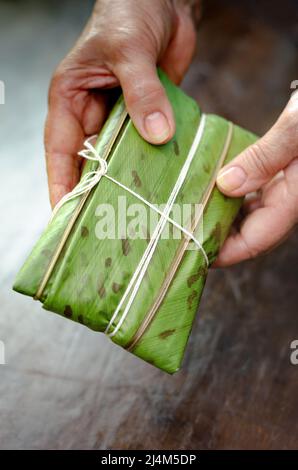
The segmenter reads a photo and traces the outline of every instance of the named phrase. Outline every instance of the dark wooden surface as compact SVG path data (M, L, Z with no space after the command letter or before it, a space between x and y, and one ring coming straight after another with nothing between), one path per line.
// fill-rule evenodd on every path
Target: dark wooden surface
M15 273L46 222L49 214L42 146L42 128L46 107L47 84L54 66L72 44L88 15L92 2L84 1L0 1L0 79L6 82L6 106L0 106L1 191L0 338L6 346L6 365L0 366L0 449L79 449L143 449L298 448L298 367L290 364L290 341L298 339L297 290L298 240L297 233L271 254L233 268L211 272L181 372L172 377L158 371L118 348L101 335L45 311L31 300L11 292L10 288ZM200 102L205 111L217 112L259 133L264 132L275 119L289 97L291 80L298 79L297 54L297 1L221 1L209 1L198 37L198 53L183 86Z

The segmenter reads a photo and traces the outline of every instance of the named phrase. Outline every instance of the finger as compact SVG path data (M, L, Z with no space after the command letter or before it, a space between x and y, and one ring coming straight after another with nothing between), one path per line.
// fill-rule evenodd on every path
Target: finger
M77 155L77 151L82 145L84 138L84 133L82 127L77 119L64 103L58 103L50 107L45 128L45 144L47 168L49 190L51 206L54 207L61 198L67 193L72 190L79 179L79 171L80 161Z
M108 96L102 93L95 91L89 91L85 101L84 108L82 115L82 125L85 136L89 136L91 135L98 134L103 124L107 117L108 111Z
M136 127L142 136L149 142L153 144L163 144L170 140L174 134L175 130L175 126L173 112L165 91L158 77L155 63L149 58L143 56L138 60L136 57L134 63L120 63L115 68L115 73L119 80L123 90L124 96L128 111Z
M52 207L56 205L58 201L76 185L80 176L80 166L81 160L76 153L81 149L86 136L98 133L106 114L105 98L99 95L85 91L77 93L70 99L65 98L61 85L54 83L50 89L49 98L49 110L46 122L45 131L45 145L50 199Z
M184 77L191 63L195 51L196 41L196 32L192 18L187 5L180 5L177 15L176 27L172 38L160 62L160 65L174 83L179 84Z
M267 252L283 241L293 227L296 222L293 211L289 207L289 210L281 205L274 207L263 207L256 210L249 215L244 221L239 233L232 235L226 240L214 265L217 267L223 267L235 264Z
M259 208L262 207L262 198L261 194L258 193L260 192L252 192L254 193L250 193L246 196L241 209L242 209L244 214L247 215Z
M221 170L217 178L217 185L220 190L226 194L232 196L241 196L258 189L267 182L278 172L287 166L292 159L298 154L298 142L297 138L298 120L298 94L294 94L285 109L276 123L265 135L254 144L249 147Z

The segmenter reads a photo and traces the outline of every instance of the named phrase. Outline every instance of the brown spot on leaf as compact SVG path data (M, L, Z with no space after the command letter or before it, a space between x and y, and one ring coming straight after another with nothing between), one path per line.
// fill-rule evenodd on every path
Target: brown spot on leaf
M47 258L51 258L52 256L51 250L47 249L43 249L42 252L43 255Z
M99 285L98 289L98 293L100 297L100 298L104 298L106 294L106 290L103 283L101 282Z
M80 314L78 317L78 322L82 324L84 324L84 320L83 315Z
M109 257L105 260L105 267L110 267L112 263L112 259L113 258Z
M122 286L119 284L115 282L112 284L112 289L114 293L118 293Z
M194 291L188 296L187 301L189 310L190 309L192 308L193 301L197 299L198 295L196 291Z
M206 163L204 163L203 166L203 170L208 174L210 173L211 167L210 169L210 164Z
M213 236L217 243L218 241L218 244L221 240L221 231L222 231L220 222L217 222L213 230L211 235Z
M173 334L176 330L174 329L170 329L168 330L167 330L159 334L159 336L161 339L165 339Z
M122 251L125 257L126 256L129 254L129 253L131 249L129 241L127 239L123 239L121 240L122 246Z
M192 275L187 279L187 283L188 287L191 287L201 276L205 276L206 274L206 268L204 267L200 267L196 273Z
M81 229L81 234L82 238L85 238L89 236L89 231L87 227L86 226L82 226Z
M137 172L138 171L132 170L132 173L133 181L136 187L141 187L142 185L141 179L140 178Z
M67 318L71 318L73 313L72 310L71 306L70 305L66 305L64 310L64 314Z
M180 154L180 151L178 143L174 138L173 142L174 152L177 156Z
M122 279L125 280L126 280L130 279L131 275L131 274L127 272L123 272L122 275Z

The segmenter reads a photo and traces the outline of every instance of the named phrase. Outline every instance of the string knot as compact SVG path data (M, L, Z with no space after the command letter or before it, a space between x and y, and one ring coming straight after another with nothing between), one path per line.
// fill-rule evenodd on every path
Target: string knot
M51 220L54 219L53 218L63 204L81 195L90 190L100 181L101 177L106 175L108 169L106 160L103 159L99 154L97 150L91 142L93 140L97 138L97 135L94 135L85 140L84 145L85 149L81 150L78 155L88 160L94 161L98 163L98 167L94 170L89 171L82 177L80 181L73 190L66 194L58 203L53 210Z

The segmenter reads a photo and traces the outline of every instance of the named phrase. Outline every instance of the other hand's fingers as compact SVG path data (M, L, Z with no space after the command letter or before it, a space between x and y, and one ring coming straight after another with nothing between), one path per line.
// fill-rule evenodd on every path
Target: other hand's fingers
M280 207L276 208L272 207L258 208L246 218L241 228L240 232L229 236L222 248L214 266L219 267L223 267L235 264L248 259L253 258L271 249L282 241L292 227L292 222L285 220L281 223L284 214Z
M298 141L297 137L298 129L298 95L296 92L291 98L287 106L274 126L258 141L249 147L221 170L217 178L217 185L221 191L230 196L241 196L258 189L267 182L279 171L286 167L292 159L298 155Z
M276 179L276 186L272 181L272 188L269 183L265 197L265 206L260 207L261 202L257 200L257 205L255 210L249 214L243 222L239 232L230 236L224 244L216 261L215 266L228 266L256 256L272 249L284 239L297 222L298 218L298 159L294 159L284 172L284 176Z

